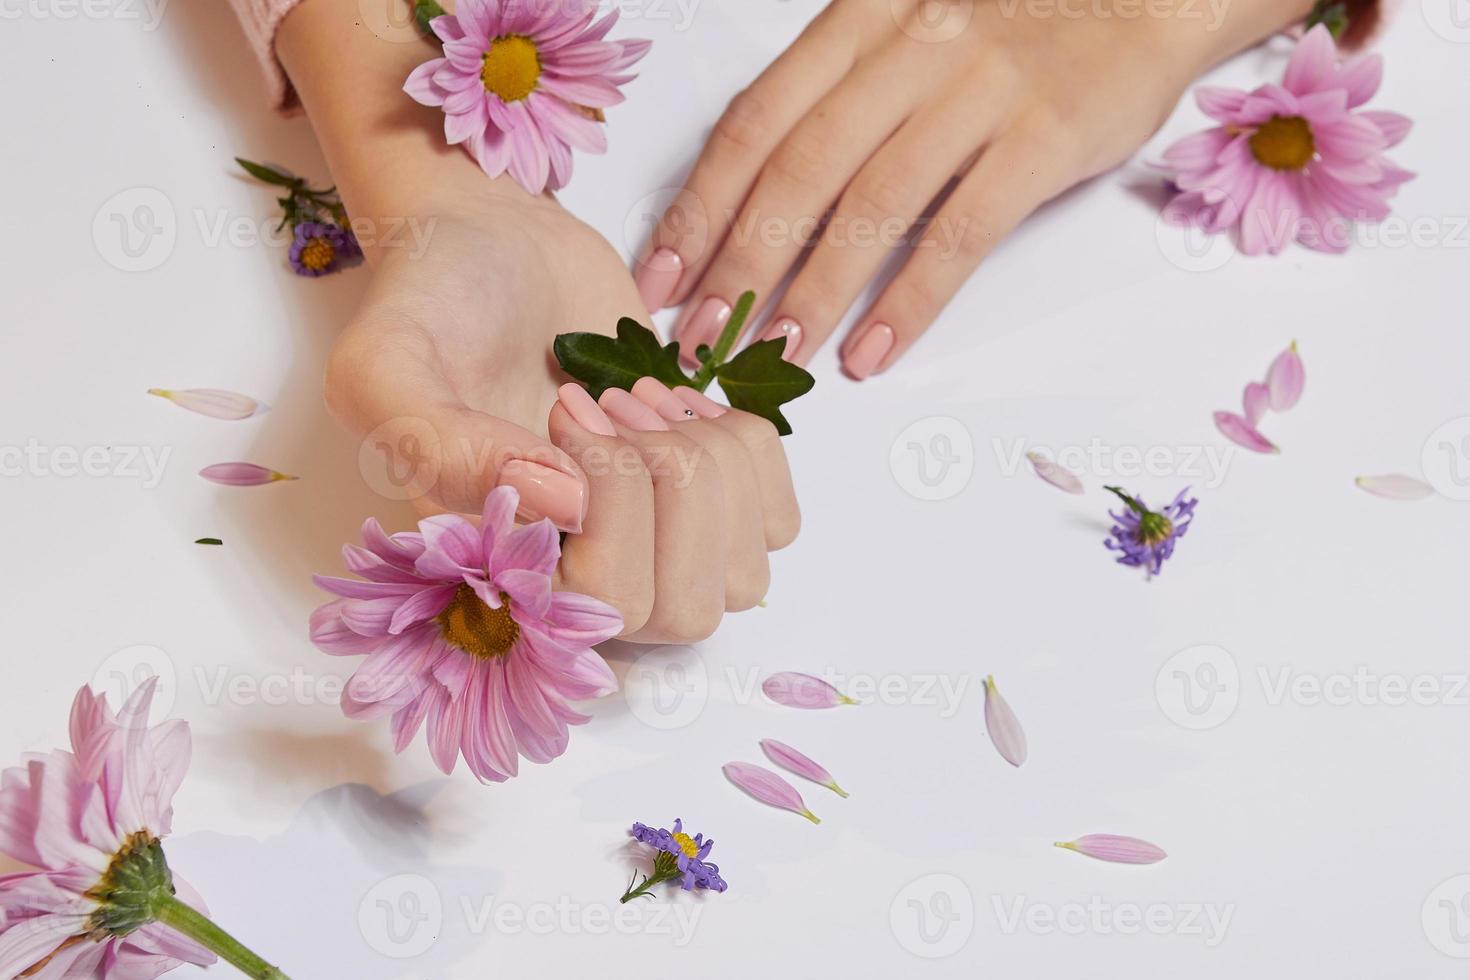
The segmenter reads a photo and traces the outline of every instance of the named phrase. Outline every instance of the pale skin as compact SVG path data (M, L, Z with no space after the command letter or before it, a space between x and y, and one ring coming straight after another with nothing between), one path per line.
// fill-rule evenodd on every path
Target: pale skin
M617 251L549 195L532 197L507 178L489 180L460 148L445 145L440 111L417 105L400 90L404 79L433 49L380 38L361 24L359 0L304 0L284 19L276 49L306 109L354 222L414 222L429 233L423 252L364 243L373 282L331 354L326 377L327 406L349 430L393 448L412 430L436 477L425 489L425 508L476 513L510 457L542 459L584 481L587 507L580 532L566 536L557 586L601 598L620 610L632 641L688 643L712 634L725 613L757 605L770 583L767 554L794 540L801 521L784 452L771 424L743 412L671 424L669 431L589 432L555 400L562 377L549 352L554 335L573 330L611 331L622 315L646 319L644 303ZM837 214L907 222L958 172L963 178L928 234L958 234L942 248L917 249L857 328L882 320L894 328L895 343L873 370L882 371L907 350L999 240L1042 201L1124 159L1156 129L1188 82L1205 67L1303 16L1310 3L1235 0L1215 30L1177 20L1055 17L1003 16L1001 0L978 0L968 26L948 41L918 41L891 12L914 0L837 0L726 112L688 181L703 206L705 248L690 256L669 302L752 289L768 296L802 250L800 244L725 241L742 208L794 222L836 204ZM804 326L798 360L809 359L886 257L890 244L818 243L778 308ZM683 240L666 223L654 243L678 249Z

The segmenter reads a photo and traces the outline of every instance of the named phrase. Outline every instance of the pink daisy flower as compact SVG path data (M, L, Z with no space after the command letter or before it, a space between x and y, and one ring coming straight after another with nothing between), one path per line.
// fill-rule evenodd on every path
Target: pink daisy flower
M592 647L622 631L620 614L603 602L576 593L551 591L551 575L560 557L559 533L549 520L518 527L514 523L519 494L511 487L498 487L487 496L479 529L461 515L445 514L419 522L419 531L387 535L373 518L361 529L365 547L344 546L346 567L367 581L316 576L318 586L341 597L318 608L310 619L312 640L330 655L368 655L350 679L341 697L344 714L366 720L391 714L395 752L402 752L427 720L429 749L436 764L448 775L461 755L480 780L502 781L516 774L518 754L538 763L549 762L566 751L569 726L590 720L570 707L570 701L600 697L618 688L612 671Z
M1388 199L1414 174L1393 164L1381 152L1399 143L1408 134L1412 122L1397 112L1357 110L1375 94L1382 79L1383 61L1376 53L1341 63L1331 33L1321 24L1306 33L1291 56L1281 85L1266 84L1250 92L1208 86L1195 90L1199 107L1221 125L1178 141L1165 152L1164 160L1181 192L1165 208L1166 219L1216 232L1238 227L1240 247L1246 254L1277 253L1293 238L1307 247L1336 253L1347 249L1353 221L1380 221L1389 215Z
M456 14L435 17L429 25L444 45L444 56L421 64L408 78L403 90L422 105L443 107L447 142L465 145L486 173L493 178L507 172L531 194L562 187L571 179L573 149L602 154L607 146L601 110L624 100L619 87L635 77L625 71L648 52L650 40L604 41L618 17L617 10L596 21L596 0L460 0Z
M87 977L150 980L187 962L205 966L216 961L213 953L156 921L141 908L156 909L146 891L160 887L198 914L206 908L195 891L167 869L158 840L171 830L172 799L188 768L192 744L187 724L176 719L148 728L148 714L157 678L142 684L115 717L104 698L83 687L74 700L70 723L72 751L27 754L23 767L6 769L0 781L0 852L38 869L0 876L0 977L24 976L49 980Z

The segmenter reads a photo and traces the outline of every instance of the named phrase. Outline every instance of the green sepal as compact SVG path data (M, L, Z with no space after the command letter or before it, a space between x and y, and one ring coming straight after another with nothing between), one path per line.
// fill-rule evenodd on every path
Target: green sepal
M270 184L294 189L302 187L305 183L302 179L292 177L266 166L236 156L236 161L245 171L258 180Z
M1341 0L1317 0L1305 22L1305 29L1309 30L1319 24L1325 25L1334 39L1340 39L1349 26L1349 21L1346 6Z
M437 41L437 37L433 32L430 26L430 21L439 16L443 16L447 13L441 5L433 0L416 0L414 11L415 20L427 38Z

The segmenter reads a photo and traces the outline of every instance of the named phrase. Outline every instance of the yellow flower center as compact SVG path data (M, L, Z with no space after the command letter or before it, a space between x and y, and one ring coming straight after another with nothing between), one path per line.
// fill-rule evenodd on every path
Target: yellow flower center
M320 271L329 268L335 258L335 251L332 245L324 238L313 238L304 245L299 259L303 265L314 271Z
M700 848L690 836L681 832L672 835L673 840L677 843L685 856L692 858L698 854Z
M511 616L509 595L502 592L500 596L502 605L494 610L484 603L468 584L460 584L453 599L436 619L447 642L471 655L484 659L499 657L509 652L519 637L520 627Z
M1280 171L1295 171L1303 169L1315 156L1315 142L1309 125L1304 118L1295 116L1290 117L1274 116L1258 128L1250 138L1249 143L1253 156L1263 165Z
M542 69L537 46L530 38L520 35L506 35L494 39L484 57L480 75L485 89L507 103L525 99L536 88Z

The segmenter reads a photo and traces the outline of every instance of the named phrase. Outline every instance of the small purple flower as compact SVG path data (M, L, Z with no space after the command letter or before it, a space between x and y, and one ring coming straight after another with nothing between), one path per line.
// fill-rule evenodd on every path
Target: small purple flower
M635 889L631 887L623 897L624 902L647 893L653 885L678 878L684 891L699 887L721 893L727 889L727 883L720 877L718 865L705 861L715 842L698 833L692 837L683 832L681 819L676 819L672 832L666 829L650 827L641 823L634 823L629 833L639 842L655 848L660 852L655 861L654 873Z
M1122 552L1116 561L1126 565L1146 568L1150 576L1158 574L1164 561L1172 555L1177 540L1188 530L1198 501L1194 498L1185 499L1190 488L1183 489L1171 503L1158 512L1150 511L1141 499L1131 496L1119 488L1110 486L1105 488L1120 498L1128 507L1121 513L1108 512L1115 522L1110 537L1104 542L1107 549Z
M290 263L296 274L309 277L317 277L338 271L345 262L361 256L361 249L352 232L337 225L325 222L304 221L295 227L293 240L289 254Z

